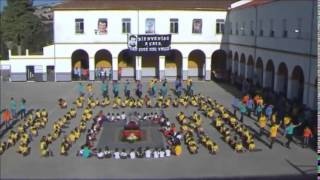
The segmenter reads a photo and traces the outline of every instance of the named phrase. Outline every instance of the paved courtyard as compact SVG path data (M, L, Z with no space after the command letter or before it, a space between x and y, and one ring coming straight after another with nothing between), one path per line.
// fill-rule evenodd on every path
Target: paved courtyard
M209 179L213 178L217 179L224 178L234 179L238 178L243 179L282 179L286 178L295 179L315 179L316 175L316 152L310 148L303 149L300 144L293 144L290 150L281 145L276 143L272 149L268 149L269 139L265 136L256 141L258 151L239 154L233 151L230 146L223 141L219 132L209 124L210 120L203 116L205 132L219 145L219 152L215 155L209 154L207 149L200 145L199 153L195 155L191 155L183 143L184 150L182 156L159 159L147 159L123 160L107 159L99 160L95 158L87 159L76 157L76 153L85 141L85 134L82 134L80 138L71 148L67 157L59 156L59 148L63 135L48 147L53 150L54 156L47 158L41 158L39 151L39 141L41 136L46 134L51 131L53 122L66 113L67 110L58 109L57 102L58 98L63 98L67 100L69 104L77 97L77 82L60 82L56 83L44 82L21 82L19 83L1 82L1 109L5 108L11 96L18 100L23 96L27 101L27 106L29 109L46 108L49 112L49 122L45 128L39 131L40 135L34 139L30 144L31 148L31 154L25 157L16 153L17 145L7 151L1 156L1 165L0 178L27 178L31 179L38 178L94 178L123 179L178 179L182 178L187 179ZM233 88L227 85L222 86L216 83L199 81L194 83L196 93L201 93L207 96L210 96L230 109L233 96L237 91ZM177 112L182 111L190 115L196 109L191 107L187 109L168 108L164 111L173 123L178 124L175 118ZM82 110L78 110L76 119L71 120L71 124L64 130L68 133L79 123ZM259 130L254 120L244 117L245 124L249 125L254 132ZM109 105L107 108L95 107L94 116L102 109L105 113L113 111ZM96 95L101 98L101 94L99 91L100 82L94 82L94 90ZM104 137L108 136L109 132L105 129L101 134L98 144L102 142ZM159 111L159 109L142 109L141 112L152 112ZM128 112L132 112L132 109L127 108L122 110ZM123 96L123 86L121 86L121 96ZM7 139L7 133L1 139ZM169 82L170 87L172 88L173 82ZM109 94L112 88L109 84ZM284 136L280 141L285 142ZM143 87L146 89L146 82Z

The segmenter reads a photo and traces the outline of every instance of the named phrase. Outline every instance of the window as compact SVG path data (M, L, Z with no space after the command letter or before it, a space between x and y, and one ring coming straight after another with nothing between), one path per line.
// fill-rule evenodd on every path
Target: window
M192 29L192 33L199 34L203 33L202 32L202 19L193 19Z
M75 19L75 33L78 34L83 34L84 32L84 20L82 19Z
M170 19L170 33L172 33L177 34L179 32L178 27L178 19Z
M243 21L242 26L240 29L242 33L243 37L245 35L246 23L244 22Z
M283 28L282 26L283 30L282 35L283 38L287 38L288 36L287 22L287 20L285 19L282 20L282 24Z
M122 33L131 33L131 19L127 18L123 19L122 20Z
M274 23L273 19L270 19L270 37L274 37Z
M216 22L216 34L224 34L224 30L225 20L223 19L217 19Z
M297 38L301 38L302 36L301 37L302 33L302 18L298 18L297 21L297 28L293 31L297 34Z
M255 32L254 31L254 21L250 21L250 35L253 36L254 36Z
M239 25L237 21L236 26L236 35L240 34L239 33Z
M232 35L233 33L232 26L232 22L230 22L229 25L229 34Z
M146 28L145 32L148 34L152 34L155 33L155 19L153 18L147 18L146 20L146 24L145 28Z
M264 35L263 28L263 22L261 19L259 22L259 32L260 30L259 35L262 36Z

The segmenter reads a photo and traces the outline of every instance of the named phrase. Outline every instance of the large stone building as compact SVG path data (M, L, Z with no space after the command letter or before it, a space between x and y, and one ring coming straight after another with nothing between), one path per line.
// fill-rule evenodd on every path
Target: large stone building
M240 1L228 0L123 0L116 1L107 0L69 0L54 8L54 44L44 48L41 56L30 55L18 56L13 55L9 52L9 61L1 61L2 67L10 69L11 81L24 81L28 80L49 81L69 81L73 79L73 75L77 67L87 71L88 80L95 80L97 70L102 68L108 72L112 72L112 79L117 80L119 75L130 78L141 79L145 77L172 78L179 76L185 79L189 77L198 77L205 80L211 80L212 77L223 78L231 74L242 77L240 79L250 79L264 87L268 87L277 92L282 92L289 98L297 98L309 107L316 108L316 88L317 40L316 1L294 0L244 0ZM171 34L171 49L169 54L165 56L152 54L140 56L133 55L129 52L127 42L128 34ZM121 68L121 74L118 73Z

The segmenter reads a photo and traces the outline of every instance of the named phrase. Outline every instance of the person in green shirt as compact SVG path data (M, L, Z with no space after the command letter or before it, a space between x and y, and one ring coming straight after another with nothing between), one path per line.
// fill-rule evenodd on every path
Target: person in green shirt
M21 119L25 117L26 111L26 107L25 106L26 100L23 98L22 97L19 105L19 109L20 107L19 111L21 118Z
M10 108L12 117L15 118L16 116L16 109L17 107L16 102L13 97L11 97L10 102Z
M82 83L79 83L78 89L79 93L80 96L84 96L84 87Z
M294 123L290 123L285 129L285 134L288 140L286 143L286 147L289 148L290 148L290 144L293 140L294 129L302 124L303 123L301 123L297 125L292 124Z
M102 95L104 98L108 96L108 83L103 82L100 87L100 88Z
M243 102L239 102L239 108L238 106L241 116L240 117L240 121L243 122L243 117L244 115L247 111L245 104Z

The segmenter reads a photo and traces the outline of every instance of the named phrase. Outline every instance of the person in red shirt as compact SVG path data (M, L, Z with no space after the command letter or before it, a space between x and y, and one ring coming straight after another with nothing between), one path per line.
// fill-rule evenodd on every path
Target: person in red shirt
M243 95L242 101L244 104L248 104L247 103L249 99L249 95L248 94L244 96Z
M313 135L311 130L307 125L304 129L303 136L304 137L303 148L307 147L309 144L309 139L313 137Z

